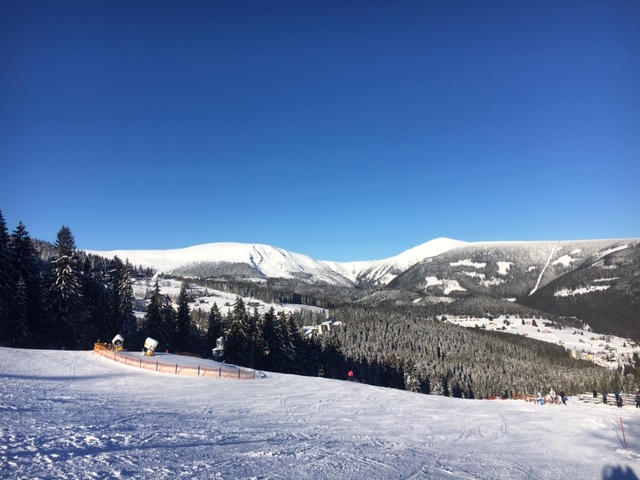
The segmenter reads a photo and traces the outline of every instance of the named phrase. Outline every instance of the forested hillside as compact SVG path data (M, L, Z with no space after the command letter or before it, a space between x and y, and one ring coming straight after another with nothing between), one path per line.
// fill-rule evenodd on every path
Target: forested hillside
M624 381L616 372L607 371L591 363L571 358L568 351L561 346L529 339L525 337L465 328L441 322L421 315L418 309L387 310L350 306L337 309L333 314L345 324L338 337L347 357L357 359L356 366L359 377L368 383L382 384L375 371L370 370L370 365L382 365L394 367L403 374L394 380L409 390L471 398L485 398L492 393L499 395L505 391L526 392L532 393L552 387L558 391L579 392L604 389L610 390ZM628 382L635 386L635 378L627 378Z

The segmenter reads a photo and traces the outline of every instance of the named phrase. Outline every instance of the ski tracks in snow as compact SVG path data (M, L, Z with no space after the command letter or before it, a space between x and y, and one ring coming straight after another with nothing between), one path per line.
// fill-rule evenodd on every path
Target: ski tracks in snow
M639 423L635 415L598 406L541 407L514 401L496 402L444 398L324 379L270 374L260 380L243 382L184 377L133 369L81 352L55 352L55 356L34 352L0 349L5 369L0 375L0 478L165 478L248 478L381 479L402 478L433 479L471 478L556 479L560 470L566 478L602 478L603 467L634 465L638 458L631 445L637 445ZM619 415L624 415L630 451L622 450ZM43 365L58 356L59 369L28 362L39 355ZM539 439L550 439L551 447Z

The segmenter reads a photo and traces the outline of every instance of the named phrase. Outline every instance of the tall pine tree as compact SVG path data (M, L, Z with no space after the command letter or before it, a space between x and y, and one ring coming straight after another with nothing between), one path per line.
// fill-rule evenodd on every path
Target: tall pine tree
M228 361L237 365L248 366L249 362L249 350L251 341L249 331L249 318L242 298L238 296L233 309L229 314L225 332L225 347L226 357Z
M133 346L139 342L137 328L137 321L133 311L135 299L133 292L131 277L131 266L128 260L123 263L116 255L110 264L109 281L109 289L111 293L112 305L112 310L110 326L114 335L117 333L121 334L125 340L125 345Z
M11 332L12 335L10 344L17 347L23 347L29 345L32 340L30 337L29 323L29 319L27 318L29 301L25 284L21 276L14 291L12 324L13 328Z
M262 369L270 371L279 371L277 346L278 342L278 330L276 324L276 316L274 308L272 306L263 316L260 326L260 343L259 354L256 363L256 367Z
M109 342L114 336L117 330L113 325L113 309L114 301L109 282L110 278L107 266L109 262L96 262L93 264L88 258L84 261L83 272L81 278L83 289L84 302L87 316L87 322L95 336L94 341L99 340L105 342Z
M190 315L189 296L185 285L183 282L178 298L177 323L175 345L176 350L184 352L190 350L190 338L192 323Z
M169 349L172 348L174 331L173 326L173 310L170 299L161 293L158 282L157 281L155 287L151 295L141 327L141 332L144 336L153 338L160 343L159 348Z
M278 314L286 322L287 332L287 341L288 339L287 348L288 348L287 355L290 360L287 365L288 365L286 372L291 373L301 373L301 368L299 356L303 349L303 345L304 341L301 328L296 323L292 314L285 315L283 311Z
M134 313L135 296L134 295L131 274L132 266L127 259L121 268L118 285L118 299L117 308L119 313L118 324L118 330L123 335L125 339L129 338L129 342L138 341L138 329L137 320Z
M84 314L87 334L91 341L109 341L112 337L112 330L108 329L107 324L110 318L111 308L111 302L105 279L106 275L104 269L99 266L94 267L88 256L83 255L82 258L78 258L78 262L82 265L80 269L80 280L82 292Z
M48 336L52 338L56 337L56 346L70 349L85 348L91 343L85 321L82 295L77 266L77 259L75 255L75 240L69 228L64 225L58 233L55 244L57 255L52 262L52 268L46 295L46 331L50 332Z
M276 315L273 306L269 311L264 314L262 325L262 347L259 351L262 359L262 364L261 368L272 371L281 372L291 372L293 359L291 354L293 350L290 341L285 315Z
M38 257L29 234L24 224L20 221L18 227L14 230L11 240L11 259L13 263L12 269L15 273L15 286L21 285L23 301L18 302L9 309L9 316L16 321L20 320L20 325L14 325L13 330L19 332L19 337L24 338L23 332L27 332L28 345L19 345L40 347L51 346L53 340L51 336L52 332L46 330L42 322L42 287Z

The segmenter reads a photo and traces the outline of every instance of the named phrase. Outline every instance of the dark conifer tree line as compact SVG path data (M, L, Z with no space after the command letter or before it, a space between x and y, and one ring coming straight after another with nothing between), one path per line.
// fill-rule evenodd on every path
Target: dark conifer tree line
M301 325L320 322L325 318L306 312L283 313L272 308L262 314L244 303L241 296L251 293L269 301L302 301L307 304L329 306L332 302L325 290L321 301L309 294L288 293L279 285L262 287L243 285L256 291L240 292L228 315L223 315L215 303L207 313L190 308L191 296L184 283L174 308L172 300L162 293L158 284L148 292L144 317L138 320L134 313L133 274L150 274L116 257L110 260L77 251L73 235L67 226L61 227L54 244L31 239L25 225L21 222L11 234L0 211L0 346L28 348L91 349L96 341L109 341L119 332L125 339L125 345L129 350L140 349L146 337L157 339L161 349L210 357L219 337L224 338L224 360L239 365L269 371L343 379L351 369L354 380L370 384L432 394L469 398L485 398L492 394L546 391L551 388L577 394L595 389L612 391L624 385L634 385L637 367L622 371L613 371L571 358L563 347L516 336L463 328L442 322L423 310L360 306L344 301L330 313L342 324L321 335L303 336ZM221 282L220 287L229 288L229 282Z
M0 211L0 345L27 348L76 349L90 349L98 339L110 340L118 331L133 341L137 340L138 329L133 310L134 300L131 277L135 270L128 262L123 262L117 257L112 260L90 255L76 249L75 240L69 227L63 226L58 233L54 244L32 240L24 224L20 222L17 228L10 234L3 216Z

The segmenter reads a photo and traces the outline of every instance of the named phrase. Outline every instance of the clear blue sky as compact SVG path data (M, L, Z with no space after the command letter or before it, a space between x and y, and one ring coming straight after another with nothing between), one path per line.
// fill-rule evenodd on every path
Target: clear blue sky
M43 1L1 0L0 5L0 208L11 232L23 220L32 237L53 241L62 224L70 227L80 249L175 248L220 241L265 243L324 260L366 260L388 257L439 236L465 240L555 240L640 237L640 3L636 1L427 1L405 2L347 1Z

